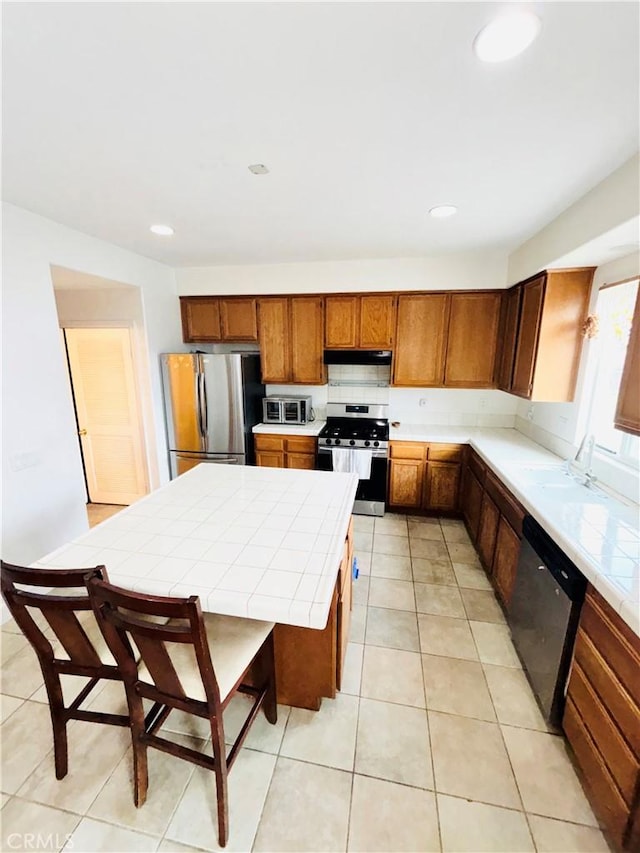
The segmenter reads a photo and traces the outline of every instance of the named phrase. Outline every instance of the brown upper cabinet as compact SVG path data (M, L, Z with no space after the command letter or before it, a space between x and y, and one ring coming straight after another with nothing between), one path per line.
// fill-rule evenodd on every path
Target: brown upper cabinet
M396 339L397 343L394 351L393 374L393 384L399 386L440 386L443 382L446 339L449 317L449 299L446 293L400 295L398 299Z
M259 339L261 355L262 382L273 384L325 384L326 373L323 361L323 340L324 322L323 299L316 296L262 298L258 300L259 326Z
M620 430L640 436L640 286L637 296L621 382L614 421L615 426Z
M325 300L325 311L326 321L325 344L328 349L344 348L379 349L387 349L392 346L395 323L395 295L377 295L327 296Z
M495 387L495 361L500 314L501 294L494 291L453 293L437 292L426 294L399 295L393 379L395 386L482 388Z
M501 342L497 373L498 387L505 391L511 389L519 317L522 288L518 287L513 287L503 293L501 323L499 338Z
M258 338L257 319L257 301L253 298L246 298L228 299L220 298L220 313L222 340L230 342L243 341L257 342Z
M483 292L455 293L450 296L451 304L447 340L447 349L445 361L444 387L479 388L495 387L495 360L497 347L501 300L501 292Z
M499 387L516 395L535 401L568 402L573 400L583 340L583 326L586 318L594 268L583 268L570 270L546 271L531 278L511 289L519 291L520 310L515 306L518 298L509 291L504 297L507 302L504 310L503 341L499 374ZM514 335L514 314L518 314L517 329Z
M199 342L254 342L258 341L256 298L214 297L180 297L183 337L184 343Z

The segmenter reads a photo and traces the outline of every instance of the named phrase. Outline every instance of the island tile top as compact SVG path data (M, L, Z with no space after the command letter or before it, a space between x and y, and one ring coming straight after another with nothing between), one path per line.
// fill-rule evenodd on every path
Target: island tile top
M357 475L316 471L209 464L201 464L69 543L32 564L48 568L89 567L104 563L113 583L144 593L181 596L198 595L205 611L315 628L325 628L358 483Z

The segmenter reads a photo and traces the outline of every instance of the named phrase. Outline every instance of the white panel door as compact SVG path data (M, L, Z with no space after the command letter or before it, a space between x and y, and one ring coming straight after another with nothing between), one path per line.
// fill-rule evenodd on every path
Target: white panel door
M66 329L65 334L80 437L90 502L98 503L131 504L149 492L145 453L136 389L129 328L96 328L92 329Z

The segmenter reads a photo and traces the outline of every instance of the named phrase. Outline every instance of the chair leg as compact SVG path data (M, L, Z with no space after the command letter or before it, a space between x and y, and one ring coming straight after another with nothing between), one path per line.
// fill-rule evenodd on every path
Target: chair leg
M211 721L212 742L216 785L218 828L218 839L220 847L225 847L228 839L229 826L228 803L227 776L226 748L222 723L221 719L217 718Z
M42 668L48 697L53 734L55 773L57 780L63 779L68 774L68 755L67 722L61 685L59 677L56 672L46 671Z
M268 686L263 705L265 716L269 723L274 724L277 722L277 701L275 669L274 641L272 632L264 644L261 652L262 662L262 675L264 679L268 679Z
M142 701L136 696L135 702L129 704L130 724L132 739L134 787L134 805L139 808L146 802L148 787L148 748L144 738L145 733L144 712Z

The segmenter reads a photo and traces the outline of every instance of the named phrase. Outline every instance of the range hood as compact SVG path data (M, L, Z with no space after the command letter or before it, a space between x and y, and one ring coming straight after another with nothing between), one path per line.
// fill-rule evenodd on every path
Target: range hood
M343 364L346 365L390 365L392 358L392 352L388 350L330 349L324 351L324 364L331 365Z

